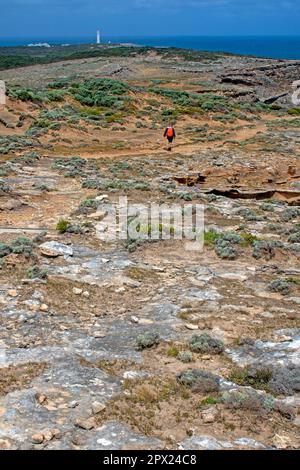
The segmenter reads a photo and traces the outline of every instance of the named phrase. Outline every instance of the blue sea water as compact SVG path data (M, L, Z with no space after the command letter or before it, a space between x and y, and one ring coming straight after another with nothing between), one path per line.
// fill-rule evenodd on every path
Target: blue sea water
M265 57L281 59L300 59L300 36L169 36L136 37L132 36L108 36L103 38L103 43L130 43L161 47L174 47L210 51L219 51L261 57ZM95 43L95 37L86 37L68 38L46 38L48 37L11 39L9 38L0 38L0 46L6 46L27 45L31 43L49 43L50 45L59 44L74 44Z

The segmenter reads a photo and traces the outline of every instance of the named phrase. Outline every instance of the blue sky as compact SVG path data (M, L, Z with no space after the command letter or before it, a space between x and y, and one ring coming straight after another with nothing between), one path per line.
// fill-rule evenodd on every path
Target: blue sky
M0 37L43 37L80 36L93 35L98 26L106 36L117 35L129 35L133 36L142 35L300 35L300 0L105 0L0 0Z

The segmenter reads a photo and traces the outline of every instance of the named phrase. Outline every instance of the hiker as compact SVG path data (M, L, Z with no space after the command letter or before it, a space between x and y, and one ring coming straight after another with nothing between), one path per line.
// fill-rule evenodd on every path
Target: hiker
M172 149L172 144L174 139L175 141L176 137L176 132L173 126L171 125L169 125L165 130L164 135L165 139L166 137L169 143L168 151L171 151Z

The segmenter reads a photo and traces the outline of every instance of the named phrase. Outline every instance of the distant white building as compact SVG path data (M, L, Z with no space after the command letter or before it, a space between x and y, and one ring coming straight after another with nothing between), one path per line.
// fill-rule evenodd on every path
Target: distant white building
M27 47L43 47L50 48L51 46L50 44L46 43L31 43L30 45L29 43Z
M101 37L100 32L101 31L97 30L97 44L100 44L101 42Z

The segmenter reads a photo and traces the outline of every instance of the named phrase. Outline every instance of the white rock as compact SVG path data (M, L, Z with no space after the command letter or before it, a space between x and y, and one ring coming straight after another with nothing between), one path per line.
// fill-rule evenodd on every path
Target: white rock
M77 407L79 404L79 402L77 401L71 401L68 405L68 407L73 409Z
M101 438L97 440L97 442L98 444L103 446L104 447L110 447L112 444L112 442L104 438Z
M134 371L126 371L125 373L124 371L123 378L129 380L133 380L139 378L140 374L138 372Z
M219 277L223 279L234 280L240 281L243 282L247 280L248 279L246 275L238 273L233 273L227 272L229 273L225 273L219 274Z
M44 304L43 303L40 307L40 311L44 312L48 312L49 308L48 305Z
M130 321L133 323L137 323L135 324L139 323L139 318L135 316L131 316L130 319Z
M98 414L105 410L106 408L106 406L102 403L96 401L92 403L92 410L93 414Z
M201 414L201 417L204 423L208 424L210 423L214 423L216 420L219 414L219 413L216 407L210 407L208 408L203 410Z
M270 319L274 318L274 315L272 313L268 312L264 312L260 314L260 316L266 318L270 318Z
M96 338L102 338L106 337L106 333L102 331L96 331L93 333L93 337Z
M46 242L39 247L42 255L50 257L67 256L73 256L73 250L71 247L55 241L48 241L50 242Z
M185 326L187 329L192 330L196 330L200 329L198 327L198 325L187 323L186 322Z
M89 215L88 214L88 218L90 218L94 220L101 221L106 217L107 213L106 211L100 211L98 212L93 213Z
M104 233L107 232L108 228L106 223L98 223L96 226L96 232L100 233Z
M109 199L108 195L101 195L96 197L95 198L96 201L101 201Z
M74 287L72 291L75 295L81 295L83 292L83 290L79 288Z
M150 325L154 323L155 322L149 319L141 318L143 319L139 319L138 323L141 325Z

